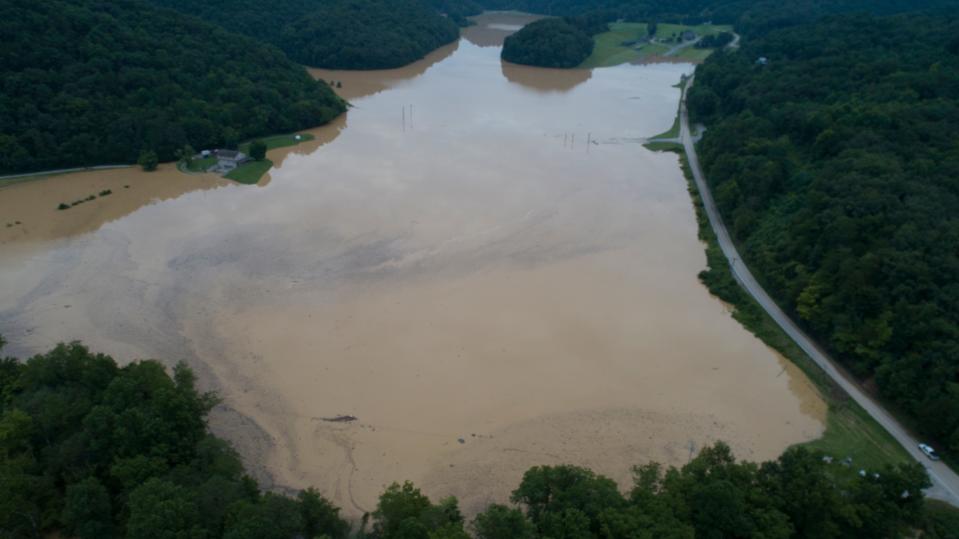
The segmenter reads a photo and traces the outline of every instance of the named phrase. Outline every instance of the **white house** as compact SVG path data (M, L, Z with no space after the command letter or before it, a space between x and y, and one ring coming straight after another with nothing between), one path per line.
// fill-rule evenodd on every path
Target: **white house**
M228 172L236 168L248 160L248 158L244 153L233 150L216 150L217 164L216 168L224 172Z

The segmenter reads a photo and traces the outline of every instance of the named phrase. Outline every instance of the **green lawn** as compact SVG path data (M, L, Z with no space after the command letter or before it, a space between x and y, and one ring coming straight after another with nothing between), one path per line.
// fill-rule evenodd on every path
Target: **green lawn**
M266 145L268 150L297 145L303 142L315 139L314 135L307 133L294 133L290 134L278 135L260 138ZM239 150L244 153L249 153L250 140L239 145ZM296 136L300 136L300 140L296 140Z
M736 282L716 240L716 236L709 224L681 145L673 145L669 150L679 152L699 224L699 237L706 245L708 270L701 273L700 278L711 292L734 307L733 317L765 343L799 367L814 385L828 406L825 430L822 437L804 444L811 449L820 450L838 460L848 457L853 458L852 469L880 470L886 465L910 462L910 457L894 438L843 392L798 346Z
M656 141L652 141L644 144L643 146L650 150L655 151L667 151L682 152L683 147L680 143L674 142Z
M657 26L656 39L667 39L674 35L678 35L682 32L688 30L692 30L699 36L703 36L717 34L724 31L727 32L732 32L732 27L728 25L715 25L705 24L692 26L664 23L659 23Z
M206 158L200 158L191 160L187 168L191 172L205 172L209 168L216 164L217 160L216 157L211 156Z
M256 184L268 170L272 167L273 163L268 158L261 161L256 161L247 163L228 173L223 177L245 184ZM307 133L293 133L260 138L270 150L297 145L315 139L314 135ZM202 159L194 159L188 168L188 172L202 172L217 163L216 156ZM249 155L249 148L252 141L247 141L238 145L238 150Z
M714 49L708 49L692 47L688 47L678 51L675 57L696 63L704 61L709 55L711 55Z
M681 143L659 140L656 139L675 139L679 137L680 133L680 121L679 110L678 110L673 123L669 130L649 138L650 141L643 145L653 151L683 151L683 147ZM681 90L686 86L687 79L684 75L679 83L672 86Z
M624 23L619 22L610 24L610 31L596 35L594 39L594 51L580 66L586 68L613 66L633 60L641 56L635 48L623 46L623 43L643 39L647 34L647 25L643 23Z
M616 22L609 25L610 30L594 36L594 52L578 67L585 68L608 67L665 54L675 45L667 43L647 43L635 45L623 45L627 43L643 40L647 37L647 23L638 23ZM692 30L701 36L716 34L723 31L732 31L731 25L707 25L689 26L661 23L657 27L656 39L665 40L686 30ZM699 49L689 47L677 52L676 57L695 62L702 61L711 53L713 49Z
M927 499L925 503L924 530L931 539L954 539L959 537L959 508L954 507L942 501ZM921 537L928 537L924 533Z
M272 167L273 163L268 158L261 161L255 161L244 164L225 175L226 178L245 184L254 184L258 183L262 176Z
M678 112L670 129L653 137L650 137L650 140L659 139L670 139L679 137L680 131L680 126L679 115Z
M228 173L223 177L245 184L256 184L273 165L272 161L267 159L247 163ZM292 146L314 139L314 135L307 133L293 133L260 138L266 145L268 150ZM241 152L249 154L249 148L252 141L248 141L240 144L238 148Z

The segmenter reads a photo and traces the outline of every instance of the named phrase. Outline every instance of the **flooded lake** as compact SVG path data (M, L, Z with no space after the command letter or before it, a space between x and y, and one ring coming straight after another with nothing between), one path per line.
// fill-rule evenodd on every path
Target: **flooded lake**
M686 64L627 65L590 71L556 71L502 64L496 44L519 24L516 15L487 15L459 41L404 69L362 73L313 71L336 82L355 107L332 125L312 131L315 141L269 154L279 166L258 186L237 185L209 175L185 176L167 167L152 175L129 169L61 176L0 189L0 212L13 226L0 229L0 332L11 342L6 351L21 356L46 350L59 341L78 339L123 361L139 358L185 359L224 401L211 417L215 432L232 440L260 480L281 489L315 485L353 517L373 509L379 492L392 481L413 480L431 496L457 495L467 513L490 501L504 501L529 466L573 462L629 484L631 466L652 459L679 465L705 443L725 439L742 458L771 459L789 445L820 436L825 407L803 375L742 328L696 278L706 264L692 206L676 155L645 150L641 138L665 131L673 122L680 94L674 86L693 66ZM114 193L61 212L56 205L105 189Z

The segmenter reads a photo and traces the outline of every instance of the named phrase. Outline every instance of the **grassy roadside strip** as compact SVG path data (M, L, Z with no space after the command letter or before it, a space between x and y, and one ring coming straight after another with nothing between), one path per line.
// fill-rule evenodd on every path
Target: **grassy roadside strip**
M825 430L822 437L803 444L810 449L819 450L837 459L852 458L854 469L881 470L884 466L910 462L909 456L897 441L841 390L769 316L754 299L741 288L733 276L708 220L682 145L671 142L650 142L644 146L655 151L671 151L679 154L682 168L698 222L699 239L706 244L707 269L699 274L700 279L711 293L733 307L732 316L764 343L781 354L803 371L813 384L828 406ZM672 129L654 138L678 136L679 114Z
M101 166L82 167L78 167L67 169L18 174L0 177L0 189L14 185L33 181L46 179L51 177L83 172L87 172L101 170L111 170L116 169L131 168L136 165L99 165Z
M697 216L700 240L706 244L707 269L700 273L700 278L713 295L733 306L733 317L766 344L797 365L812 382L828 405L826 428L821 438L802 444L811 449L819 450L838 459L851 457L855 469L880 470L886 465L911 462L909 456L896 440L835 384L736 282L718 244L715 234L710 226L684 152L678 152L681 156L682 167Z
M680 134L680 120L678 115L677 115L670 129L662 133L656 135L649 140L655 141L657 139L677 139Z
M828 405L825 430L822 437L804 444L808 448L821 451L837 459L853 458L853 468L881 469L886 465L909 462L911 458L897 441L824 373L820 368L779 326L752 297L736 281L710 224L692 174L683 145L675 142L656 139L679 138L680 115L678 108L673 126L669 131L651 138L644 146L652 151L671 151L679 154L681 165L697 218L699 239L706 244L707 269L699 273L700 279L711 293L733 307L732 316L768 346L777 351L802 370ZM683 77L676 87L684 90L690 79Z
M669 130L649 138L644 145L647 149L654 151L671 151L679 153L683 153L683 146L678 141L680 134L680 117L678 110L673 123ZM688 80L687 76L683 76L679 82L674 87L684 91Z

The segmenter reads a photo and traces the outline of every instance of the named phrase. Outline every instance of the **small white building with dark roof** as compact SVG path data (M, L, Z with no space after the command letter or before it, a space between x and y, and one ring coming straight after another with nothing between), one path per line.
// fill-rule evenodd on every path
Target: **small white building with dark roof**
M217 150L216 153L217 163L216 168L223 172L229 172L245 162L249 159L247 155L241 152L234 150Z

